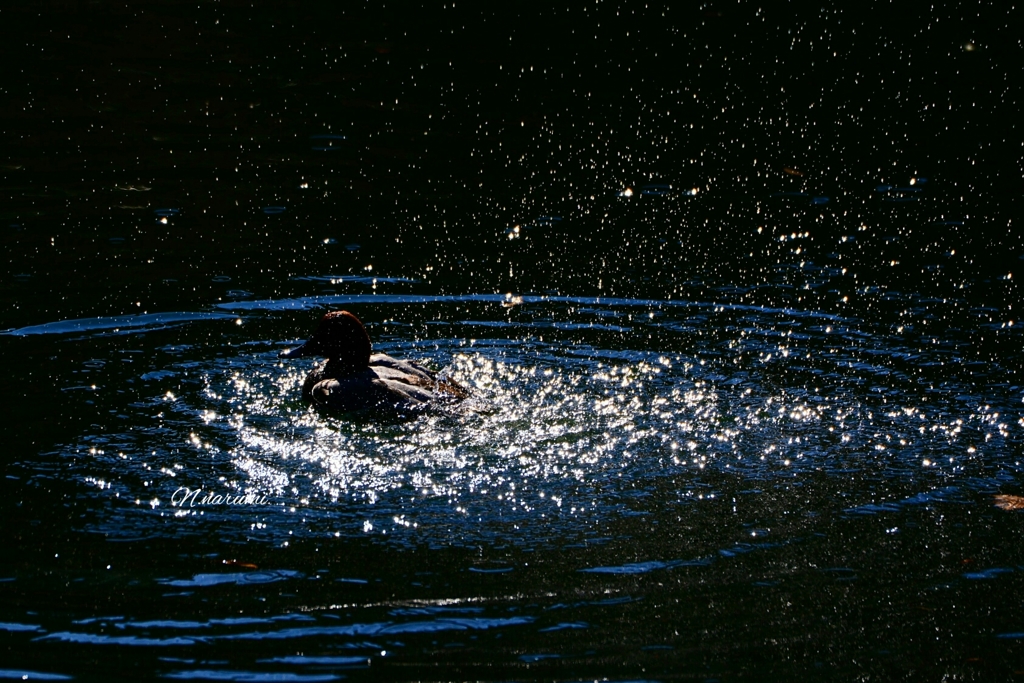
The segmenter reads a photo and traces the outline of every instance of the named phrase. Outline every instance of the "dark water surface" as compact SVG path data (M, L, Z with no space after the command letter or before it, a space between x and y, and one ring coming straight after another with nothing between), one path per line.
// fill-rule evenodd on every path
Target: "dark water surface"
M884 12L799 5L587 3L540 12L460 3L351 5L290 2L100 2L0 7L0 225L4 430L0 584L0 678L264 681L399 680L1011 680L1024 674L1024 516L995 506L996 496L1023 494L1024 420L1020 308L1022 152L1020 11L990 4ZM475 393L462 407L395 422L313 412L298 397L307 362L277 360L325 311L343 308L363 318L378 349L444 369Z

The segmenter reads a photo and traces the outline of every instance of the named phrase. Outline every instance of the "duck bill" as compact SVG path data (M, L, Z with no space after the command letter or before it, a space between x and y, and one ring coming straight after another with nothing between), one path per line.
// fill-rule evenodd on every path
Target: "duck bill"
M293 358L306 357L314 354L314 351L310 347L309 342L297 347L281 351L278 356L280 358Z

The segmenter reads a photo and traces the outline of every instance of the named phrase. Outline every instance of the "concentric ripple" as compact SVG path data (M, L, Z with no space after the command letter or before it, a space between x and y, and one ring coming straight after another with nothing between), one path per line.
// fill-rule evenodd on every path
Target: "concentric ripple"
M962 345L889 334L868 322L749 307L695 306L675 308L621 300L582 307L564 302L538 302L516 312L516 320L454 321L444 339L387 341L380 350L440 367L474 391L466 403L407 421L378 422L361 415L327 415L305 406L297 395L306 366L276 360L277 343L259 343L220 357L181 357L164 370L140 376L148 396L132 406L155 426L89 436L62 452L74 472L109 502L96 526L111 536L218 534L226 539L289 542L293 539L368 536L399 545L562 544L593 537L609 524L763 486L828 477L846 510L854 510L941 490L990 490L1021 467L1020 389L995 381L1003 372L997 365L970 362Z

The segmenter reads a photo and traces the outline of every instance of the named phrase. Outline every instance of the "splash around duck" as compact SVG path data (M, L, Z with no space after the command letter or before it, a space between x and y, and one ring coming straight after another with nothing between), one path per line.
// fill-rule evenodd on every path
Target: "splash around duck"
M396 359L385 354L374 354L369 336L362 322L349 311L334 311L325 315L308 341L301 346L280 352L279 358L317 357L327 359L316 364L304 380L302 388L303 398L319 407L341 412L368 411L378 413L395 413L420 412L437 404L457 402L469 396L469 392L460 385L413 362Z

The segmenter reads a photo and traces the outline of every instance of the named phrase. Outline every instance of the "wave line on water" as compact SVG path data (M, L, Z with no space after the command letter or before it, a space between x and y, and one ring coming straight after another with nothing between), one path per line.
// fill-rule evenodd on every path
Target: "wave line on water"
M64 320L2 331L0 335L23 337L32 335L69 334L87 332L100 332L112 330L137 330L145 328L162 328L173 325L209 320L237 320L237 315L214 312L167 312Z

